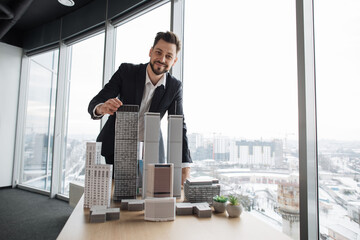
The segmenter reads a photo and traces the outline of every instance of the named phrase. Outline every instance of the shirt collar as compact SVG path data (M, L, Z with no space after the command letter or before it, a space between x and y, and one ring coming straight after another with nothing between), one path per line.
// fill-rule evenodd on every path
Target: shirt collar
M164 73L160 80L159 79L158 83L153 87L156 88L159 86L164 85L164 89L166 86L166 75L168 74ZM153 85L151 81L147 71L146 72L146 80L145 84L146 86L149 82L150 83L152 87Z

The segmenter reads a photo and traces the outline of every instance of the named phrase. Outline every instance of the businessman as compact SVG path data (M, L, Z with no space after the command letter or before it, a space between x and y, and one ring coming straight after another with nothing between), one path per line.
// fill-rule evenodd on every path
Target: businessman
M107 164L114 164L115 111L124 104L139 105L139 141L144 141L144 112L155 112L160 113L161 120L166 112L170 115L183 115L182 87L182 83L170 74L169 71L176 62L178 53L181 47L180 40L173 32L157 32L153 45L150 50L149 55L150 59L149 63L136 65L127 63L123 63L104 87L89 103L88 111L93 119L99 119L106 114L110 115L105 125L97 137L97 141L102 143L101 153L105 158ZM184 120L183 127L182 175L182 184L190 174L190 163L192 162L188 146L188 142L186 134L186 125ZM162 136L160 137L159 162L165 162L164 147Z

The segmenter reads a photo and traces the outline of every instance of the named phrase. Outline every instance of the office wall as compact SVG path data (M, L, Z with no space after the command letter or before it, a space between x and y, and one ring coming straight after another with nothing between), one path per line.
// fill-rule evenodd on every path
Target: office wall
M20 79L20 71L22 55L22 49L0 42L0 101L1 105L0 124L0 147L1 151L0 156L0 187L11 186L12 178L14 155L16 125L17 115L18 95Z

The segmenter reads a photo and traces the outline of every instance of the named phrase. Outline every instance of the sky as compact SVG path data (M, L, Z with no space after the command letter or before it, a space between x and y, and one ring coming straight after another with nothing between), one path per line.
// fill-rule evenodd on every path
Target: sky
M269 1L265 0L247 1L224 0L221 6L216 0L192 0L185 3L184 75L183 79L184 91L184 109L188 132L213 133L244 139L298 138L296 33L295 1L283 0ZM360 140L360 116L356 106L360 99L359 79L360 75L360 14L360 0L315 0L315 31L317 110L319 139ZM99 130L99 122L91 120L87 111L87 105L90 100L101 88L103 64L104 33L75 44L72 48L71 79L69 117L69 134L88 134L96 136ZM122 62L143 63L149 60L149 52L156 32L170 30L170 4L166 4L157 9L118 27L115 56L115 71Z

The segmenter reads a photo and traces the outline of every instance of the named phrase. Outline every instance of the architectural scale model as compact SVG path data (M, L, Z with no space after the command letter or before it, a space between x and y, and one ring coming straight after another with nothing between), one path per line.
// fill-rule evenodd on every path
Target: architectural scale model
M146 197L172 197L173 195L173 164L161 163L157 163L159 164L147 164L147 176L148 178L146 182L147 184L147 188Z
M93 223L106 222L104 221L116 220L120 219L120 208L108 208L105 206L94 205L94 206L90 208L90 222Z
M144 200L138 199L123 199L121 202L121 207L120 205L121 210L137 211L141 211L144 210Z
M121 210L137 211L141 211L144 210L144 200L138 199L123 199L120 206Z
M139 107L136 105L123 105L118 110L116 114L115 131L115 140L114 163L115 172L114 176L115 180L115 188L113 196L113 200L130 199L136 199L137 168L138 138L138 115Z
M207 218L212 216L212 211L210 207L209 203L205 202L197 203L191 203L185 202L183 203L177 203L176 206L176 214L179 215L191 215L195 214L196 215L200 218Z
M182 170L181 166L182 162L182 154L183 132L183 115L169 115L168 120L168 145L167 143L168 148L167 153L167 162L174 164L173 185L173 196L177 198L181 198L181 188Z
M86 154L85 177L84 204L84 208L90 208L94 205L101 205L109 207L111 198L112 174L112 165L104 164L100 164L101 160L100 154L101 150L101 142L87 142L86 147Z
M160 114L156 113L146 112L144 118L144 143L143 166L143 182L142 197L144 198L146 197L147 187L146 181L148 178L148 164L157 163L159 162L159 150L160 128Z
M167 197L165 198L146 198L145 201L145 214L144 219L148 221L171 221L175 220L175 212L176 198L172 197Z
M188 179L187 179L184 185L184 189L185 199L190 202L192 203L205 202L212 204L213 200L213 196L220 195L220 185L218 180L216 179L210 180Z

